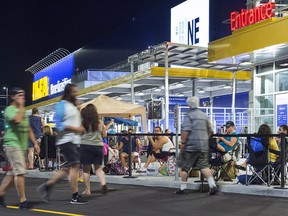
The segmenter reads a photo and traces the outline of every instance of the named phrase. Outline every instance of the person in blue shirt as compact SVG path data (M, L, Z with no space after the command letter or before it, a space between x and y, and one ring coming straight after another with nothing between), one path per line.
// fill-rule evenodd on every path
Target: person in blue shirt
M124 136L121 140L120 144L119 149L122 149L122 151L120 154L120 159L123 166L127 169L128 167L127 160L129 156L130 146L129 138L128 136ZM139 151L143 148L142 147L139 137L133 136L131 136L132 142L132 151L131 149L132 154L131 157L133 158L139 155ZM132 134L134 133L132 128L128 129L128 134Z
M237 145L238 143L238 137L227 137L223 136L225 137L219 137L217 141L217 147L220 151L225 152L232 151L236 143ZM233 121L227 121L225 125L226 130L226 134L231 135L237 135L237 132L235 130L235 125Z

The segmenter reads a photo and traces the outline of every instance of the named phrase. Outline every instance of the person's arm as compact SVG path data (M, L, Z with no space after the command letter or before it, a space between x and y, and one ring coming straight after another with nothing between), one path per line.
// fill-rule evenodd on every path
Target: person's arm
M116 149L120 151L123 147L124 146L123 142L120 142L119 145L117 145Z
M232 147L236 144L237 140L237 138L235 137L231 137L231 140L229 141L227 140L223 137L219 137L219 141L220 140L225 144L228 146Z
M13 120L14 122L19 124L20 123L21 123L24 117L25 113L25 111L24 106L20 106L19 109L19 110L15 116L14 116Z
M40 153L40 149L39 144L36 139L33 131L31 127L29 125L29 135L30 141L34 144L34 148L37 153L39 154Z
M155 150L159 150L162 149L163 145L167 143L168 142L169 142L168 138L166 136L162 136L157 142L152 139L151 140L149 139L152 145Z
M44 134L44 129L45 123L44 118L41 117L41 119L42 131Z
M106 125L106 129L107 131L114 122L114 119L110 119L112 120Z
M218 142L217 145L218 146L216 146L218 150L222 151L220 152L225 152L224 146L223 148Z
M78 127L69 125L70 126L65 126L65 129L63 130L71 131L76 133L80 133L85 132L85 129L82 125Z
M139 138L136 138L136 143L138 151L139 153L142 149L142 146Z

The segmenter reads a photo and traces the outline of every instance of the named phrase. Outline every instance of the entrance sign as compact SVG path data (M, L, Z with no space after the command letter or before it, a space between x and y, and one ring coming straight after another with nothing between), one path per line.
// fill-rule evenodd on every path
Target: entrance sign
M231 31L237 30L237 29L245 27L259 22L273 17L276 15L273 11L275 8L275 2L270 2L265 4L264 4L252 9L247 10L242 8L241 13L240 13L236 11L231 12L230 15L230 23Z
M171 9L171 36L170 41L176 43L206 47L208 46L209 40L209 0L188 0L180 4Z

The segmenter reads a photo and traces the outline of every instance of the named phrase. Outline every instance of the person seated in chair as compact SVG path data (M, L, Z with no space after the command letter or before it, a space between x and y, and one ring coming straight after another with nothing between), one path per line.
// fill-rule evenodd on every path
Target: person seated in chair
M268 147L270 149L274 151L279 152L279 154L274 154L276 153L269 152L269 161L273 164L277 162L277 160L279 157L280 152L276 139L272 137L262 137L261 140L261 142L264 147ZM269 125L265 124L261 124L259 128L257 134L259 135L264 134L262 135L272 134L272 131ZM244 163L243 163L239 165L235 165L236 168L245 171L246 169L247 164L249 160L249 155L247 159Z
M152 137L153 136L149 136L147 137L152 147L152 151L148 152L147 151L148 156L147 160L144 166L138 170L139 173L144 172L146 172L147 168L148 167L150 163L154 162L158 159L162 159L168 156L169 154L169 150L172 148L174 148L174 146L171 140L166 136L155 136L154 140ZM162 134L163 132L161 127L160 126L156 126L154 129L154 133L157 134Z
M230 161L232 158L233 160L232 155L231 153L238 144L238 137L229 137L224 136L222 137L218 137L217 142L217 149L221 152L225 153L223 157L225 162ZM233 121L227 121L225 125L226 133L226 134L231 135L237 135L237 133L235 130L235 125ZM231 167L232 169L233 167L235 176L238 174L238 173L234 166L235 164L236 159L231 162ZM229 173L230 169L225 172Z
M127 160L129 156L130 145L129 138L128 136L124 136L121 141L120 144L120 146L116 149L122 149L122 151L120 154L120 159L123 166L127 169L128 167ZM131 154L132 159L140 154L138 153L142 148L142 146L139 138L135 136L131 136L132 142L132 150L131 148L132 156ZM128 134L133 134L133 129L131 128L129 129L128 130Z

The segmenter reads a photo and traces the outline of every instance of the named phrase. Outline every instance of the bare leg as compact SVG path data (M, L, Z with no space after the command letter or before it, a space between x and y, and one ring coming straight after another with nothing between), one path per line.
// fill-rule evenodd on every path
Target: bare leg
M125 167L127 167L126 160L128 156L128 154L124 152L123 151L120 155L121 164Z
M34 148L29 148L28 151L28 158L29 168L33 169L34 167Z
M188 173L185 171L181 171L180 175L181 177L181 181L183 182L187 182L188 178Z
M213 177L209 168L203 168L205 169L201 169L201 172L205 178L207 178L208 183L210 188L216 188L216 185Z
M98 178L100 185L102 186L106 184L105 175L104 171L103 170L101 165L96 165L96 164L94 165L96 170L96 175Z
M14 179L15 185L20 201L20 202L24 202L26 200L25 189L25 180L24 175L17 175L19 176L15 176Z
M68 170L64 170L62 169L58 171L53 173L52 177L46 182L46 185L50 187L57 183L60 180L65 176L68 174Z
M3 179L1 183L0 190L0 196L4 195L7 191L12 185L14 181L14 176L12 175L6 175Z
M149 155L146 162L144 166L144 168L147 168L148 167L150 163L157 161L156 160L154 156L155 155Z
M78 180L77 182L78 178L79 170L80 165L78 164L75 164L71 165L71 166L69 174L70 172L70 178L69 182L72 193L73 194L77 192L78 192Z
M90 182L90 173L91 165L84 165L83 168L83 177L85 185L85 189L82 193L82 194L87 195L91 195Z

